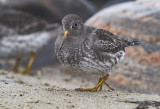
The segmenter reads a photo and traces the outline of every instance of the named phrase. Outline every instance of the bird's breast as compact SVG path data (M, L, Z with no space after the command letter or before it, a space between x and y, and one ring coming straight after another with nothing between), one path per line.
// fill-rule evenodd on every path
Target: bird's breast
M62 64L69 64L70 65L79 63L78 62L80 57L79 54L79 49L76 45L70 46L64 45L66 46L64 46L60 49L58 49L58 46L56 52L58 58Z

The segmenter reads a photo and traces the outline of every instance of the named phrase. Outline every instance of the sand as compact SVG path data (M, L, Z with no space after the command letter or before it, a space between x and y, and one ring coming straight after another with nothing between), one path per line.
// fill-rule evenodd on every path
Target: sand
M160 96L158 95L150 94L130 93L126 91L120 90L111 91L104 86L104 87L103 91L95 92L82 92L76 91L73 89L80 87L92 87L98 81L92 79L97 77L91 77L90 75L86 76L87 75L80 76L80 74L77 74L76 76L69 72L64 72L61 68L57 67L48 67L37 71L34 71L35 74L31 76L26 75L16 74L12 72L1 70L0 71L0 109L75 109L129 109L135 109L138 105L139 104L129 103L125 103L128 101L159 101L160 103ZM155 107L153 106L149 106L149 109L155 109ZM91 79L86 79L89 77Z

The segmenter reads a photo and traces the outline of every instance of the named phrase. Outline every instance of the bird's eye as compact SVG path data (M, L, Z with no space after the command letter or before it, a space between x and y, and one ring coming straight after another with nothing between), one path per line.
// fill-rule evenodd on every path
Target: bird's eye
M76 28L78 25L78 23L74 23L76 24L73 24L71 28L76 29Z
M75 23L74 27L75 25L75 27L79 25L76 23Z

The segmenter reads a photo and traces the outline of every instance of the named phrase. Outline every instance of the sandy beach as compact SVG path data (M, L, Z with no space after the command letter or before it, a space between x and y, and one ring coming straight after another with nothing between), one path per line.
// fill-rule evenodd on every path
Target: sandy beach
M115 91L112 91L108 89L104 85L104 87L103 91L95 92L82 92L76 91L73 89L80 87L92 87L97 81L92 79L96 77L90 78L89 76L81 77L77 75L73 75L72 73L68 72L64 72L62 68L56 67L55 68L47 67L35 72L35 74L31 76L26 75L16 74L15 73L2 70L0 72L0 87L1 91L0 92L0 108L3 109L23 109L21 108L28 109L73 109L71 108L80 109L131 109L135 109L138 105L139 104L131 103L126 103L129 101L160 101L160 96L152 94L128 93L130 92L115 89ZM149 106L149 109L156 108L153 106ZM87 79L88 77L93 80L91 80Z

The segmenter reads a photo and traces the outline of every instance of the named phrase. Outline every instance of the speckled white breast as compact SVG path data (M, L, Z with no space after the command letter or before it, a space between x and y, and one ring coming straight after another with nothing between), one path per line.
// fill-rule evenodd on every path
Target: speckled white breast
M79 66L79 70L85 72L89 72L89 73L91 72L96 74L100 74L100 73L104 75L104 74L108 74L109 72L112 68L113 67L124 58L125 54L125 53L124 51L120 51L114 54L110 53L106 53L110 56L110 59L109 60L101 61L97 60L99 59L95 60L94 60L88 57L82 57L83 59L83 61L80 61L79 65L77 66ZM118 57L119 54L119 59Z

